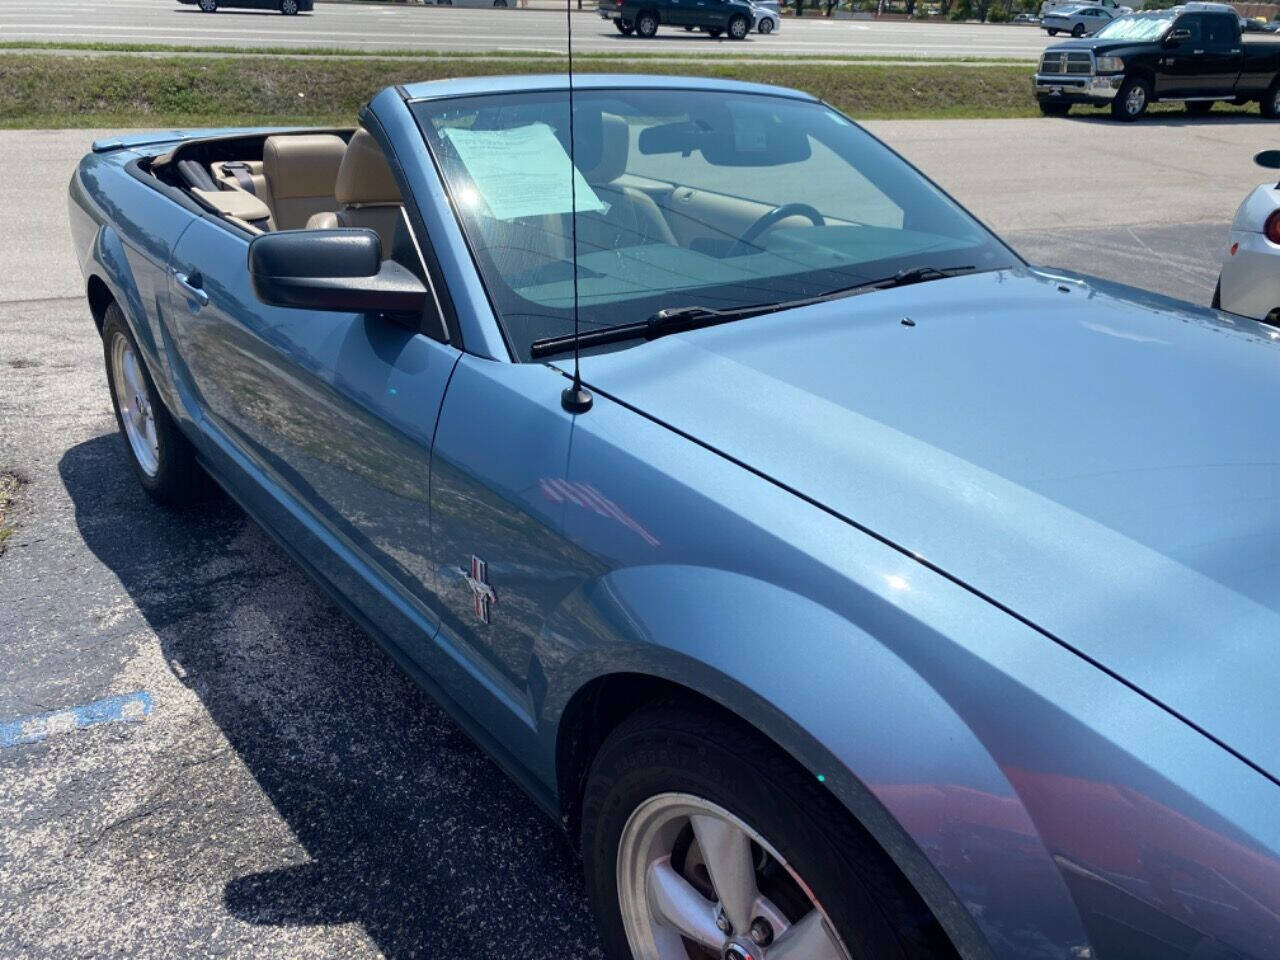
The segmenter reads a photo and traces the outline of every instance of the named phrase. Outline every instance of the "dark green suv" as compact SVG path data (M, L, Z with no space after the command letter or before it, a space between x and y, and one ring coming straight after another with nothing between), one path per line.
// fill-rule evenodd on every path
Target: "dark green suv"
M700 28L714 38L723 33L732 39L741 40L749 34L753 20L753 12L749 0L599 0L598 9L601 17L613 21L618 31L627 36L634 34L646 38L654 36L659 25L681 27L688 29Z

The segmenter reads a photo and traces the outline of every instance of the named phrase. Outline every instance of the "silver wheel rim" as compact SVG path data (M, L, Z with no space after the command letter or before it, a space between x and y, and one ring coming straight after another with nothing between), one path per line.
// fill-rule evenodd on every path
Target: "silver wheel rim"
M649 798L633 812L621 834L617 863L617 883L621 913L629 943L636 960L693 960L711 954L724 960L851 960L850 955L813 892L768 842L742 820L718 805L689 794L667 793ZM809 910L791 919L760 890L761 866L780 865L793 885L808 900ZM673 865L673 852L688 839L683 872ZM697 884L719 895L711 900Z
M294 14L298 10L296 0L285 0L283 7L283 11L287 14Z
M772 32L773 27L771 20L765 20L761 25L760 32L767 34Z
M1133 115L1140 113L1145 105L1145 91L1141 86L1136 85L1130 89L1126 99L1126 107L1129 113Z
M735 39L741 39L746 36L747 31L744 27L743 21L739 19L731 23L730 32Z
M138 465L149 478L157 475L159 467L159 445L152 402L138 356L123 333L116 332L112 342L112 386L124 431Z

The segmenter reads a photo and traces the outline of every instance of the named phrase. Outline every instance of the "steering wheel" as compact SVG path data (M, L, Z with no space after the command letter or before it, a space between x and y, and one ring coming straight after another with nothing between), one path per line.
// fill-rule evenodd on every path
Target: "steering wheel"
M754 241L767 230L788 217L795 216L804 216L815 226L825 226L825 218L817 209L807 203L788 203L779 206L757 219L737 240L725 256L737 256L747 253L755 246Z

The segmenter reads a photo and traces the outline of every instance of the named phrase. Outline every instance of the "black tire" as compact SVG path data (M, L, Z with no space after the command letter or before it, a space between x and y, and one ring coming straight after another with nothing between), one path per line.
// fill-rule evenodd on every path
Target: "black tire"
M1188 101L1184 103L1184 107L1187 113L1194 116L1202 116L1208 114L1212 109L1214 105L1214 101Z
M1215 309L1221 309L1221 273L1215 286L1211 301L1211 307Z
M648 39L653 37L657 32L659 21L656 13L650 10L645 10L638 15L635 21L635 32L637 36Z
M759 33L766 35L773 33L774 26L772 18L767 17L761 20L758 30Z
M1150 100L1151 89L1149 84L1144 78L1132 77L1125 80L1111 104L1111 111L1113 118L1125 121L1135 121L1145 113Z
M508 4L507 0L493 0L493 7L498 8L507 8Z
M632 813L647 800L665 793L685 793L709 801L751 825L807 883L816 901L822 904L852 956L891 960L940 960L957 956L942 929L886 855L815 778L744 725L713 712L683 709L673 703L643 709L623 722L606 741L592 765L583 806L582 846L589 899L600 926L608 960L631 960L632 954L620 910L617 871L620 838Z
M1261 116L1268 119L1280 119L1280 83L1274 83L1261 99L1259 104Z
M212 13L216 12L218 7L217 0L199 0L198 6L201 11L207 13Z
M728 24L728 37L733 40L742 40L746 38L750 31L750 21L744 15L738 15L731 18Z
M1042 115L1048 117L1063 117L1068 115L1071 105L1066 103L1047 101L1039 101L1038 105Z
M298 0L281 0L279 9L281 13L287 16L297 15L299 8Z
M135 340L118 306L113 303L105 310L102 334L104 357L109 391L126 452L142 487L153 500L167 507L183 507L198 502L208 496L212 483L197 461L194 449L178 427L160 399ZM114 386L113 345L117 336L123 337L137 358L150 399L158 450L158 466L153 474L143 468L127 436L119 399Z
M713 38L717 38L721 35L722 31L720 28L713 28L703 28L708 35Z
M1085 28L1083 24L1076 24L1071 30L1071 36L1075 38L1083 37L1085 33Z
M683 29L687 32L693 32L696 28L692 26L684 26L685 27Z
M634 31L634 27L633 25L620 20L615 20L614 24L616 28L622 35L627 36L631 35Z
M1047 31L1048 36L1053 37L1057 35L1058 31L1056 28L1046 28L1046 33Z

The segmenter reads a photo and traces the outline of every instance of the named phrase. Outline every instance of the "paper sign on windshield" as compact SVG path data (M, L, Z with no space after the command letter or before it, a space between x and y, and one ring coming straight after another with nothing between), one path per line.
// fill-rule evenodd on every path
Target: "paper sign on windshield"
M541 215L570 213L575 208L570 186L570 158L549 126L540 123L514 128L495 130L471 130L450 127L446 132L479 193L495 218L506 220ZM576 193L576 205L578 213L606 210L604 206L576 168L573 172L573 189Z

